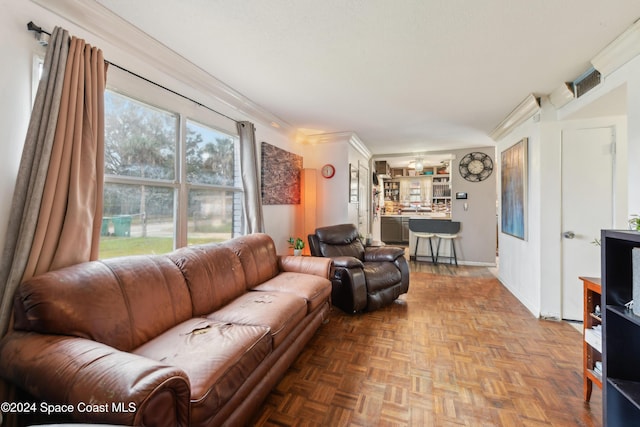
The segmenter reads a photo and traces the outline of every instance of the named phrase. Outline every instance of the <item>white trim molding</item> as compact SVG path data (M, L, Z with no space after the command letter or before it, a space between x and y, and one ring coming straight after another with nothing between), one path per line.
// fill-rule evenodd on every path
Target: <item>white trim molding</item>
M608 45L590 61L593 67L600 72L603 77L608 75L635 57L640 54L640 20L638 20L633 24L624 32Z
M529 94L512 112L508 114L506 118L490 133L490 137L496 141L500 139L512 130L536 114L540 111L540 106L539 99L532 94Z
M356 133L349 131L344 132L327 133L308 135L301 135L299 132L297 139L299 142L313 144L339 142L347 142L357 151L366 158L368 159L372 158L372 154Z
M557 109L562 107L574 99L575 97L574 93L568 83L564 83L552 92L549 96L549 100L553 106Z

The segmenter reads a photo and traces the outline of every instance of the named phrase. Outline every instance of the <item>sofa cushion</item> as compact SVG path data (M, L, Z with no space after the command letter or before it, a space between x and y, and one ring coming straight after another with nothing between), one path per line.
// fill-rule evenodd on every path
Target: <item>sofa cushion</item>
M15 329L62 335L78 336L106 344L123 351L128 351L139 346L175 325L192 317L191 300L185 281L179 269L164 256L132 256L102 261L87 262L42 274L27 280L18 287L15 296Z
M291 272L284 272L252 289L256 291L266 291L290 293L304 299L307 303L307 312L310 313L329 298L332 290L330 281L325 278L313 275Z
M240 295L246 293L245 277L239 258L228 248L215 244L207 244L181 248L167 255L183 273L191 295L194 316L203 316L227 304Z
M364 262L364 269L367 285L367 289L368 293L372 293L384 289L401 281L401 273L394 263L388 262Z
M306 315L307 311L307 302L302 298L289 293L271 292L260 292L256 291L246 293L224 307L207 316L208 319L232 323L248 325L261 325L270 328L274 350L282 342Z
M202 424L203 417L211 417L224 405L271 351L271 338L267 327L231 324L202 318L192 318L176 326L136 349L133 353L179 368L187 374L191 388L191 410L192 424Z
M257 233L235 238L222 244L232 250L238 257L241 263L245 275L246 287L250 289L274 277L280 272L278 262L278 258L273 240L270 236L261 233Z

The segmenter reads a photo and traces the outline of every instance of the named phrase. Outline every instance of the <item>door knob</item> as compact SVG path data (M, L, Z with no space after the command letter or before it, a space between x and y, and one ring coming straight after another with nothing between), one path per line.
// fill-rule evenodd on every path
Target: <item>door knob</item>
M573 239L575 237L575 233L571 231L568 231L563 233L563 237L567 239Z

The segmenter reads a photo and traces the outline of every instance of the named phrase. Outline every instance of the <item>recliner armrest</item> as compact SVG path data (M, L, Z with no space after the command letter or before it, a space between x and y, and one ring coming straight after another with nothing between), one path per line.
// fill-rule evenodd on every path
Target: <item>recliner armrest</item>
M352 268L363 268L364 266L361 260L354 257L348 256L342 256L336 257L331 258L333 261L333 267Z
M350 257L338 257L338 266L334 263L332 271L332 304L349 313L353 313L361 311L365 309L367 305L367 290L364 269L357 265L362 265L362 262L356 258Z
M75 421L145 426L187 426L189 422L190 386L187 375L181 370L141 356L121 351L103 344L83 338L67 336L45 335L33 332L14 331L5 336L0 343L0 371L5 379L26 391L35 397L51 404L66 404L73 409L68 415Z
M404 248L391 246L383 246L379 247L365 247L365 262L378 262L387 261L391 262L395 261L398 257L404 256L405 251Z

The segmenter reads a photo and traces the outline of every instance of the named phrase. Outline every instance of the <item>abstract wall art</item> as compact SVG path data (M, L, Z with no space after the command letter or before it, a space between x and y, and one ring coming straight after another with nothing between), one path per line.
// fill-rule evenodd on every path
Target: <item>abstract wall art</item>
M301 174L303 163L303 157L287 151L262 141L261 150L261 156L262 168L261 177L262 201L263 205L300 204Z
M528 142L527 138L524 138L501 153L501 229L503 233L516 237L526 241L527 185L527 148Z

